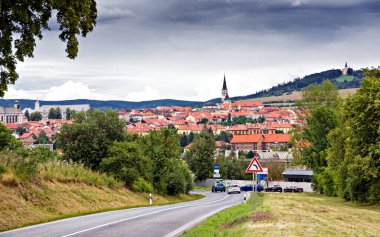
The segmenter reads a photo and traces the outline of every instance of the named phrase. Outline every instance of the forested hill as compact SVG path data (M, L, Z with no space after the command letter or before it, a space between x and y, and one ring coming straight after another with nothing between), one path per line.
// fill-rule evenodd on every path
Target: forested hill
M233 101L240 100L244 100L248 99L265 97L278 96L285 94L289 94L295 91L299 91L311 84L320 84L324 80L331 80L337 87L339 89L359 88L364 77L364 73L359 70L355 71L350 68L347 76L342 76L342 71L337 69L333 69L314 74L308 75L302 78L297 78L292 81L288 82L281 83L268 89L260 91L250 95L233 97L231 98ZM216 102L221 99L217 98L210 101Z

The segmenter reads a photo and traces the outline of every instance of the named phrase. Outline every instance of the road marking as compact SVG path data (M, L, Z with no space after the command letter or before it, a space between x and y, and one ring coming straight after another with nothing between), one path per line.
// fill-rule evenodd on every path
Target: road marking
M164 236L165 237L172 237L179 236L186 230L191 228L195 226L199 223L203 221L209 217L223 210L236 205L240 204L240 202L234 204L232 204L218 209L205 215L198 218L176 229ZM247 198L251 197L249 193Z
M111 225L134 219L140 218L141 217L158 213L170 210L172 210L186 207L190 207L207 205L219 202L229 197L229 195L225 195L223 198L218 200L206 203L191 205L186 205L178 206L170 208L160 210L143 214L142 214L135 216L107 223L89 228L79 231L69 234L61 236L62 237L68 237L72 236L85 232L100 228L102 227Z
M166 205L158 205L156 206L147 206L141 207L127 208L118 210L102 212L93 214L82 215L80 216L67 218L63 219L35 225L28 226L11 230L5 231L6 232L1 232L0 235L15 232L25 231L26 230L38 228L45 226L59 223L64 222L68 222L77 219L96 216L106 214L104 213L117 212L122 212L126 211L140 209L138 210L152 208L158 208ZM199 200L195 200L186 202L184 203L191 203L199 201L203 201L209 198L209 196L203 196L205 197ZM194 194L198 194L203 195L205 194L203 193L194 192ZM175 204L168 204L171 205L181 205L181 203L177 203Z

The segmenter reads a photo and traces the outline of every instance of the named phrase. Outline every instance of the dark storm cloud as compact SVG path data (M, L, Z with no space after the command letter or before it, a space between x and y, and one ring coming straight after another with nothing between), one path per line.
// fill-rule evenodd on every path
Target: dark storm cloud
M129 4L125 3L116 7L111 4L106 7L101 7L99 13L99 23L115 20L121 20L125 19L127 24L135 21L148 23L160 27L173 27L173 25L185 27L225 28L227 30L234 29L258 31L263 30L305 34L322 32L331 33L349 25L353 26L378 23L380 18L380 1L309 1L298 0L294 1L232 0L228 1L212 0L202 0L162 1L152 0Z

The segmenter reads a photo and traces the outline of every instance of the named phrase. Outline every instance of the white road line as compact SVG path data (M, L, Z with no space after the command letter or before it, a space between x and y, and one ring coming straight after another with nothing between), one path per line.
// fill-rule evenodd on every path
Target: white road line
M164 205L159 205L155 206L150 206L138 207L121 209L112 211L108 211L92 214L88 214L75 217L71 217L59 220L33 225L15 229L2 232L0 232L0 237L2 234L6 234L14 232L24 231L30 229L39 228L45 226L59 223L64 222L72 221L72 220L101 215L112 212L122 212L130 210L140 209L145 209L159 207L166 206ZM196 202L201 200L202 201L206 200L209 196L204 196L204 198L197 200L190 201L184 203L189 203ZM168 204L171 205L180 205L180 203L175 203L177 204ZM203 195L205 194L195 193L193 194L198 194Z
M190 207L207 205L219 202L229 197L229 195L225 195L223 198L212 202L199 204L191 205L186 205L178 206L170 208L160 210L143 214L115 221L107 223L89 228L79 231L69 234L61 236L62 237L68 237L72 236L85 232L92 230L97 229L102 227L111 225L130 220L139 218L145 216L154 214L170 210L172 210L186 207Z
M164 236L165 237L171 237L180 236L184 231L189 229L195 226L201 222L205 220L209 217L223 210L236 205L240 204L240 202L234 204L232 204L218 209L205 215L198 218L176 229ZM247 199L251 196L250 195L249 193Z

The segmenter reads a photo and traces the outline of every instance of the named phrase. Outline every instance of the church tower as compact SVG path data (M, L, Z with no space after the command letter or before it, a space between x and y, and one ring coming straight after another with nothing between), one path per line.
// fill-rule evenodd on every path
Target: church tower
M224 74L224 80L223 84L222 91L221 101L224 102L225 100L229 100L228 91L226 83L226 78Z
M348 69L349 69L346 61L345 68L342 69L342 74L343 76L347 76L348 74Z

